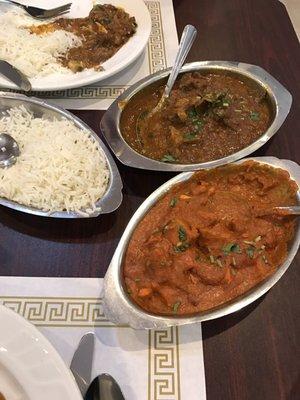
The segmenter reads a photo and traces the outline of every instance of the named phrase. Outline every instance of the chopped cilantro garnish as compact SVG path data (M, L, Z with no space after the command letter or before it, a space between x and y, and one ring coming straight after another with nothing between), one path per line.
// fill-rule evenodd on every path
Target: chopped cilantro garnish
M185 251L189 248L189 244L185 242L186 243L183 243L179 245L173 247L173 248L176 254L177 253L183 252Z
M173 305L173 313L177 313L179 308L181 304L181 302L179 301L177 302Z
M224 245L222 249L225 254L228 254L232 252L236 253L240 253L241 249L240 251L240 246L238 244L234 243L229 243L225 245Z
M187 110L187 114L189 118L193 119L198 117L198 114L196 109L193 105L193 107L191 107Z
M190 132L192 133L187 133L184 135L184 139L189 140L194 140L196 138L197 134L196 132Z
M250 115L251 120L256 121L258 121L260 117L259 112L251 112Z
M252 246L251 246L247 248L246 251L247 255L251 258L255 257L254 256L255 248Z
M162 162L169 162L171 163L176 161L176 160L173 156L169 154L165 154L161 159Z
M173 197L170 201L169 203L170 207L175 207L176 203L177 205L178 199L175 197Z
M187 235L185 229L181 226L179 226L178 232L178 236L180 241L183 242L187 240Z

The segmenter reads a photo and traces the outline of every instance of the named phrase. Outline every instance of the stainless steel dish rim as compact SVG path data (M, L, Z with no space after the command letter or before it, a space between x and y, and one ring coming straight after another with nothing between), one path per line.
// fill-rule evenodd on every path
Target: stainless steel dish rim
M135 168L164 171L188 171L219 166L232 162L245 157L254 152L268 141L279 129L288 115L292 102L292 96L277 80L261 67L254 65L240 62L228 61L199 61L186 64L182 67L181 72L187 72L189 71L210 69L229 71L238 73L254 81L261 86L265 88L275 105L275 114L273 122L263 135L250 145L237 152L223 158L203 163L189 164L170 164L148 158L140 154L127 144L123 138L120 129L120 119L122 110L119 104L127 101L138 92L150 84L167 76L171 68L160 71L148 76L134 84L120 95L108 109L102 119L100 125L104 136L108 144L118 159L124 164Z
M102 209L93 213L88 217L96 217L100 215L112 212L118 208L122 201L122 190L123 184L117 167L109 151L104 143L92 129L80 119L68 111L60 107L47 102L44 100L33 97L28 97L22 94L0 91L0 99L17 100L25 103L32 104L45 109L55 112L72 121L78 127L83 130L88 131L91 136L98 142L106 158L110 176L109 184L103 197L96 202L96 206ZM69 212L63 211L50 213L31 207L19 204L19 203L0 197L0 204L15 210L39 216L58 218L66 218L70 219L75 218L84 218L86 217L75 212Z
M182 173L169 180L152 193L142 204L137 210L129 222L122 236L112 259L104 280L104 287L103 291L104 299L104 311L106 316L114 322L128 324L136 329L142 329L163 328L176 325L182 325L204 321L219 318L237 311L243 308L256 300L267 292L281 277L286 272L297 252L300 244L300 221L297 226L294 239L287 258L283 264L278 268L276 272L249 291L230 302L208 311L192 316L165 316L152 314L145 311L133 302L125 291L122 282L122 260L133 232L137 225L148 211L159 199L165 193L175 184L186 180L194 174L194 171ZM275 157L253 157L234 162L238 164L248 160L252 160L279 168L285 169L290 173L291 178L295 180L299 188L297 195L299 204L300 204L300 166L294 162L289 160L281 160ZM292 168L297 171L297 175L291 171Z

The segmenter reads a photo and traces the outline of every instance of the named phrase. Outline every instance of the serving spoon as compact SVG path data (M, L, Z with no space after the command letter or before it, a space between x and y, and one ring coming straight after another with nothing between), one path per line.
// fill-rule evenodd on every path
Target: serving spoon
M300 206L281 206L283 207L278 206L270 209L266 209L264 210L258 211L257 216L261 216L278 214L280 216L296 215L296 216L300 215Z
M149 118L155 113L159 111L163 106L166 100L170 95L170 93L173 87L180 70L188 54L195 39L197 34L197 30L194 26L190 25L186 25L183 31L180 42L179 47L174 64L171 71L163 93L161 98L158 103L154 108L148 115Z
M6 133L0 133L0 168L5 168L9 167L15 163L20 153L19 147L17 143L13 138L12 136Z

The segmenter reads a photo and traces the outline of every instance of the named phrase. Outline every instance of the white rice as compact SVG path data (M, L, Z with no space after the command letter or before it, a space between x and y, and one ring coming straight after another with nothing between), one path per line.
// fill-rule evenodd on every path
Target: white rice
M82 42L80 38L72 33L63 30L59 30L41 35L33 34L26 28L35 25L40 25L41 23L26 15L24 11L20 10L13 10L0 15L0 59L4 60L12 64L30 78L34 78L46 76L55 73L59 73L72 74L71 70L62 66L57 59L60 56L65 54L70 48L79 46Z
M103 151L93 137L88 132L80 129L67 119L60 120L56 119L36 118L22 105L9 110L8 115L0 119L0 132L5 132L9 134L17 141L21 152L16 164L6 169L0 169L0 196L14 201L23 205L30 206L51 213L57 211L74 211L87 216L97 210L95 203L104 195L108 185L110 174Z

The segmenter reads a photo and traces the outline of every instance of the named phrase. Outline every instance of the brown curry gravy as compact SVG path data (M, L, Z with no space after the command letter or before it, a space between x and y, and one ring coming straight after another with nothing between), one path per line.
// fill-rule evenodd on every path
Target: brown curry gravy
M101 64L113 56L128 40L136 31L137 24L135 18L131 16L122 9L109 4L99 5L94 6L87 17L83 18L61 18L57 19L53 22L30 27L30 31L35 34L42 34L59 30L64 30L74 34L82 39L82 45L70 48L65 55L58 58L62 65L70 69L74 72L78 72L88 68L101 69Z
M283 263L287 256L289 242L293 238L295 229L295 218L276 214L258 216L258 211L267 210L277 206L296 205L297 186L286 171L250 161L241 164L222 167L215 169L198 171L187 181L176 185L153 206L137 226L131 238L124 258L123 267L124 284L132 300L145 310L157 314L174 314L183 315L196 313L211 309L233 299L249 290L274 272Z
M168 101L163 109L152 116L148 116L149 111L153 109L161 97L164 87L165 81L155 82L139 92L130 99L123 110L121 116L120 127L122 135L128 144L137 152L149 158L170 163L200 163L222 158L238 151L246 147L263 135L272 122L273 116L270 108L267 94L265 90L249 81L242 81L239 76L222 72L209 73L191 72L180 75L175 84Z

